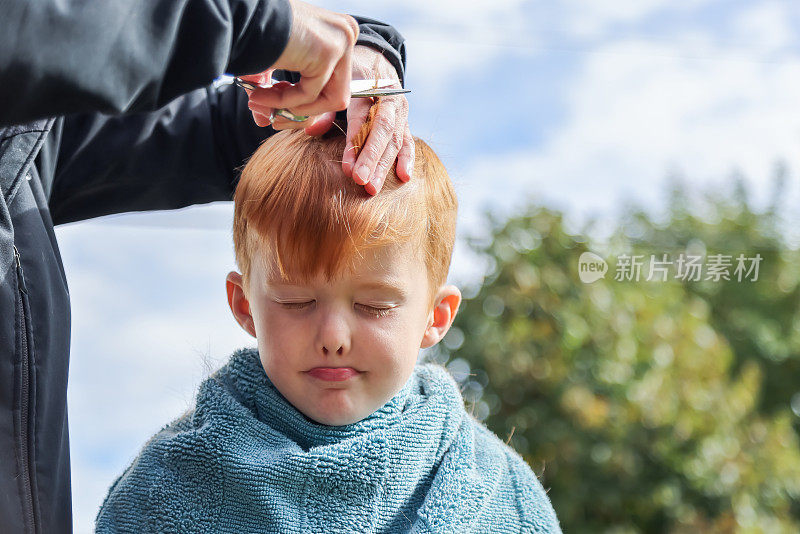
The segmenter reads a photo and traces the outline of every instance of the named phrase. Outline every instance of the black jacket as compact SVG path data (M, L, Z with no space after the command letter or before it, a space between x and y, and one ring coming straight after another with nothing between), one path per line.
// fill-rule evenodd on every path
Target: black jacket
M33 532L46 534L72 531L66 400L70 328L69 293L52 225L120 212L172 208L232 198L236 170L272 130L259 128L252 121L244 92L230 84L216 89L210 84L222 73L242 74L262 71L275 61L287 43L292 15L286 0L155 0L76 2L18 0L4 3L0 24L0 327L0 532ZM377 47L394 64L402 80L405 57L402 37L390 26L361 17L359 43Z

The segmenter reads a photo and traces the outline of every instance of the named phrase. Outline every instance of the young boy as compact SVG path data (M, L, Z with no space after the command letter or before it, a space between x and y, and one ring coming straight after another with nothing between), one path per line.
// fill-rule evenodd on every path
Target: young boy
M264 143L245 167L235 195L234 244L239 269L227 276L228 302L239 325L257 339L258 349L237 351L226 365L200 386L194 409L156 434L113 486L98 515L97 532L453 532L560 532L558 521L540 482L521 457L466 412L458 386L441 366L417 363L419 351L440 341L451 326L461 300L458 288L445 284L455 238L456 196L442 163L425 143L417 139L414 179L404 184L391 172L381 192L373 198L340 172L344 137L311 138L300 132L281 132Z

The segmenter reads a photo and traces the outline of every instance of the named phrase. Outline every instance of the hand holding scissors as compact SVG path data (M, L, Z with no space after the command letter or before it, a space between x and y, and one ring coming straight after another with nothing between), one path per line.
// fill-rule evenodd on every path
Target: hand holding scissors
M369 46L355 45L352 57L353 77L366 79L354 80L350 88L351 99L347 108L347 121L346 144L342 160L343 173L365 187L368 193L375 194L381 189L390 168L396 164L396 173L399 179L407 182L412 177L415 155L414 140L408 125L408 101L403 94L409 91L401 89L397 72L390 62L379 52ZM276 130L304 128L309 135L323 135L334 124L335 112L328 112L309 117L309 121L297 122L303 108L290 108L291 119L270 105L274 98L262 99L262 91L274 93L288 90L291 85L284 81L272 83L272 68L259 74L240 77L249 96L249 107L257 124L262 127L271 126ZM370 134L357 156L351 142L366 120L372 103L370 97L382 97Z
M408 93L411 90L391 87L396 84L396 80L388 79L378 79L376 80L352 80L350 84L351 98L373 98L383 96L390 96ZM306 122L310 117L306 115L297 115L284 108L272 110L269 116L269 122L273 123L277 117L281 117L293 122ZM273 88L281 84L285 84L288 82L277 82L276 84L264 85L248 81L240 77L234 77L234 83L239 86L247 90L252 91L263 88Z

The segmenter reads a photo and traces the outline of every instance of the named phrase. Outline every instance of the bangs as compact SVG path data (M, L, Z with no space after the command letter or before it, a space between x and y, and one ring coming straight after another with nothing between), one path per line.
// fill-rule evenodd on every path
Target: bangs
M388 173L383 189L378 195L372 196L342 172L341 163L345 142L342 136L314 138L300 130L280 132L269 139L258 149L245 167L235 193L234 236L237 260L246 280L253 258L273 257L277 271L269 274L290 282L305 282L322 273L328 280L352 266L353 261L365 250L374 247L417 240L429 234L426 200L420 179L404 183L397 178L393 169Z

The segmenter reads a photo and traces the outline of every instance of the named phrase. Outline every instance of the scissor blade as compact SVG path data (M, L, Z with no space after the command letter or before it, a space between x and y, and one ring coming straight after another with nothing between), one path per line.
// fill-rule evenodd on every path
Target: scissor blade
M359 93L370 90L374 90L388 88L398 83L396 80L390 79L359 79L357 80L351 80L350 85L351 93Z
M377 97L384 96L390 96L402 94L410 93L411 91L407 89L393 88L389 88L381 89L379 88L377 89L351 93L351 98Z
M399 88L392 88L398 81L391 79L380 79L376 80L351 80L351 98L360 98L388 96L410 93L410 90ZM273 116L280 116L294 122L303 122L309 118L308 116L295 115L286 109L278 109L273 111ZM261 85L246 81L238 77L232 77L235 84L245 89L252 90L259 88L267 88L271 85ZM271 115L270 121L271 123L273 118Z
M409 93L411 90L390 87L396 84L397 80L388 79L368 80L352 80L350 85L351 87L351 97L367 97L388 96ZM258 88L267 88L271 85L261 85L246 81L239 77L234 77L234 83L243 88L250 90L254 90Z

